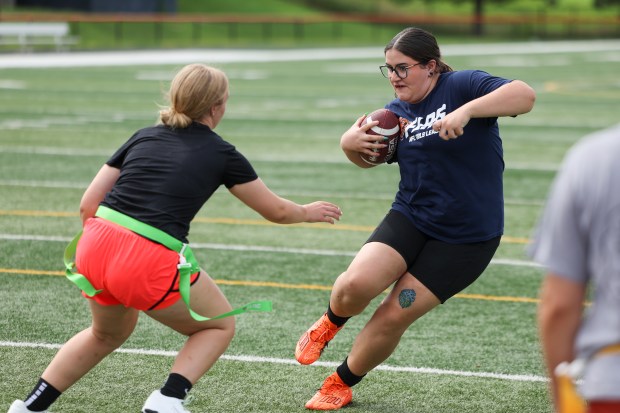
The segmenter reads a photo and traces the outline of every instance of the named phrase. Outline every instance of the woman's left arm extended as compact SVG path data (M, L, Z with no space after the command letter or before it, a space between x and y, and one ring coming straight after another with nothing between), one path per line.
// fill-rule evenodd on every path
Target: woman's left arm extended
M281 197L271 191L259 177L256 180L242 184L238 184L230 188L229 191L244 203L268 220L275 223L284 224L288 224L304 222L324 222L333 224L342 214L340 209L337 205L324 201L317 201L309 204L301 205L287 199Z
M486 118L508 116L515 116L529 112L533 108L536 96L534 90L524 82L519 80L515 80L500 87L492 92L471 101L465 104L447 115L433 125L433 129L439 132L439 136L443 139L453 139L463 134L463 129L472 118Z

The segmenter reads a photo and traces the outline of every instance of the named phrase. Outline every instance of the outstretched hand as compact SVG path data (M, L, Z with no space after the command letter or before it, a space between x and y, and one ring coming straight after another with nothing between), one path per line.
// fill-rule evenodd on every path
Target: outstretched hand
M338 206L334 204L324 201L317 201L303 206L306 212L306 217L305 222L311 222L309 223L320 222L326 222L332 224L334 224L336 220L339 220L342 214L342 212Z

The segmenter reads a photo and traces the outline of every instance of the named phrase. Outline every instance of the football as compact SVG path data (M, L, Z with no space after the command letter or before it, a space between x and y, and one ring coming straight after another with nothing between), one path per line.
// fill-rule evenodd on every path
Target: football
M373 165L378 165L386 162L391 159L394 154L400 134L400 122L398 117L390 110L382 108L374 111L367 116L361 123L366 124L375 121L379 121L379 124L368 130L366 134L376 135L387 138L387 140L379 140L375 142L387 144L386 148L374 149L374 155L370 156L364 153L360 153L361 159L367 163Z

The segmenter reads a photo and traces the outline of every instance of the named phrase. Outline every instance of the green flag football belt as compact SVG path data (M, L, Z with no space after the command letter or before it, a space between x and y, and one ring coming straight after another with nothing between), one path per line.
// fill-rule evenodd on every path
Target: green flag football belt
M179 254L179 262L177 266L179 273L179 292L191 315L196 321L203 321L223 318L251 311L267 312L272 310L272 301L254 301L226 313L210 318L199 315L190 308L190 297L191 275L200 271L199 265L189 245L152 226L104 206L99 206L96 216L117 224L150 240L161 244ZM103 291L95 289L88 279L76 271L75 260L75 255L77 244L82 234L81 230L69 244L66 248L64 254L64 260L67 278L74 283L90 298Z

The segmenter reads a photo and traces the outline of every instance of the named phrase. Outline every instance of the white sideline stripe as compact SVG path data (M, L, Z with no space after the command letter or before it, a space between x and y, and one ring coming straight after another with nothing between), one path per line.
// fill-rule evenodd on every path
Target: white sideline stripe
M219 244L215 243L189 243L193 249L206 249L232 251L241 251L264 252L283 253L327 256L354 256L358 253L354 251L322 250L295 248L275 247L251 245ZM5 240L34 241L67 242L71 241L72 237L34 235L26 235L0 234L0 239ZM542 267L534 262L524 260L508 259L492 259L490 265L502 265L532 267Z
M378 200L393 200L395 196L393 193L368 193L358 192L352 193L321 191L308 191L280 190L277 194L287 197L297 196L308 197L335 197L351 199ZM43 188L76 189L86 189L90 182L74 182L52 181L24 180L9 179L5 180L0 179L0 186L5 186ZM504 200L505 205L526 206L530 206L539 207L545 204L545 200L540 200L512 199L508 198ZM228 195L227 191L219 188L213 195Z
M374 47L340 48L291 49L281 50L249 49L203 49L151 50L76 52L23 54L13 54L0 56L0 68L80 67L95 66L117 66L163 64L171 65L191 63L199 61L210 64L219 63L250 62L268 62L321 60L364 59L379 59L383 54L383 45ZM454 44L442 46L442 55L447 56L472 56L495 55L573 53L612 51L620 50L620 41L614 40L575 41L542 41L484 44Z
M518 375L484 372L474 372L454 370L449 370L421 367L406 367L383 365L379 365L375 370L394 372L445 375L496 379L513 381L532 382L545 382L549 380L544 377L533 375ZM249 363L266 363L277 364L300 365L297 361L292 359L288 359L243 355L222 355L220 359L231 361L237 361ZM23 348L31 348L60 349L60 344L1 341L0 342L0 347ZM177 351L138 349L127 349L121 348L114 351L118 353L174 357L177 355ZM313 366L330 367L336 367L341 363L333 362L319 362L314 362Z
M353 193L320 191L308 191L280 190L277 194L287 197L297 196L306 197L334 197L352 199L375 200L382 200L391 201L395 197L394 193L369 193L357 192ZM0 179L0 186L44 188L75 189L87 189L89 182L41 181L35 180L20 180L10 179L4 180ZM530 206L537 207L544 206L546 200L538 200L514 199L506 198L504 201L505 205L524 206ZM229 195L227 191L219 188L213 195Z

